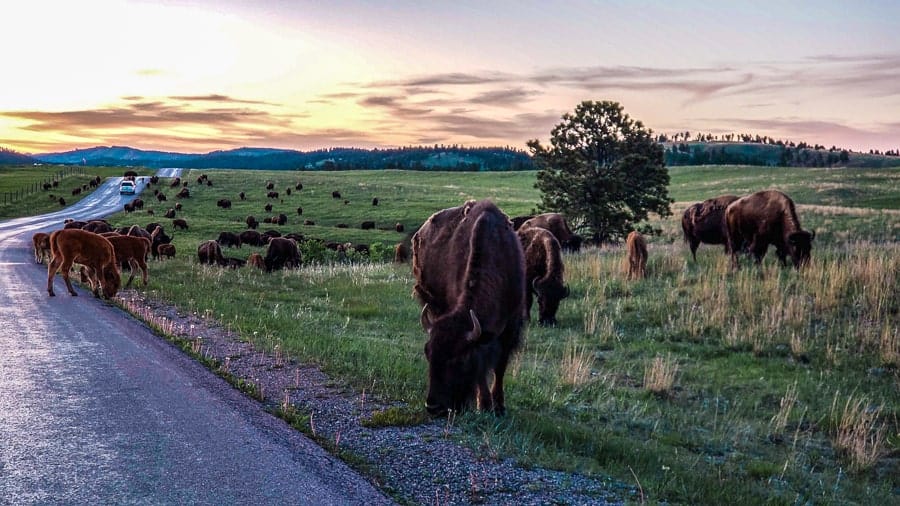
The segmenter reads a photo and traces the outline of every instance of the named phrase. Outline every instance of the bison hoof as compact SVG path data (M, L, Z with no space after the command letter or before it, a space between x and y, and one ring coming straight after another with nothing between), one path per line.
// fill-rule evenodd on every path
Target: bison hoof
M55 296L55 294L53 290L48 290L49 297L50 296L52 297Z

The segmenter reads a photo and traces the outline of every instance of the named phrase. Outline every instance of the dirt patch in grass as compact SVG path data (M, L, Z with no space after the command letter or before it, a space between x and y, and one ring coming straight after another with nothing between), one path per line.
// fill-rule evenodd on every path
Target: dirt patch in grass
M617 504L638 498L638 491L626 484L598 478L537 468L523 469L512 460L473 450L458 443L461 431L448 419L416 419L414 407L375 398L334 381L314 366L299 364L278 352L264 352L210 318L184 312L165 302L148 298L140 292L129 290L120 293L125 308L171 337L215 371L260 399L263 408L282 417L354 467L400 503L413 504ZM389 422L397 417L396 425Z

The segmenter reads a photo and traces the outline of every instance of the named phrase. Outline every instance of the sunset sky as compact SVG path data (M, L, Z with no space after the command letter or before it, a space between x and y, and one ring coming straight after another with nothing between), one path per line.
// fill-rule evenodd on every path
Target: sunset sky
M334 146L370 147L426 144L505 145L523 149L528 138L548 139L551 127L583 100L613 100L655 132L743 132L863 150L900 149L900 1L719 2L695 1L457 1L121 0L42 1L30 0L4 3L0 41L3 53L0 83L0 146L28 153L60 151L106 144L195 153L246 146L310 149Z

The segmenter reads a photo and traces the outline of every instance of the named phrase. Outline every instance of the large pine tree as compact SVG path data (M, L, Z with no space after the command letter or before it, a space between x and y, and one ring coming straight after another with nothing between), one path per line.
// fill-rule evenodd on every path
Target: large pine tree
M536 188L541 191L541 210L561 213L580 230L585 230L596 243L621 240L649 216L652 212L664 217L672 214L668 192L669 176L664 163L664 151L641 122L632 120L618 103L609 101L584 101L571 113L563 115L562 122L552 129L549 148L542 146L538 140L529 140L528 145L538 170ZM639 228L646 232L651 230L645 225Z

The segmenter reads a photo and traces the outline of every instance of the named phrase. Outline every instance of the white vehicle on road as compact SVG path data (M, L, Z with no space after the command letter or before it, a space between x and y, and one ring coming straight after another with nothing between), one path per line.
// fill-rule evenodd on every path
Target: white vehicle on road
M121 195L130 194L135 194L135 182L131 180L123 180L120 185L119 192Z

